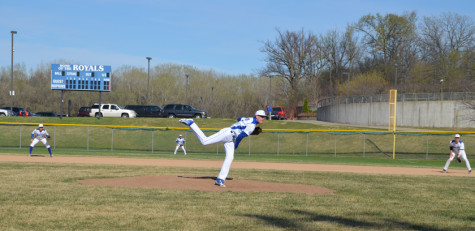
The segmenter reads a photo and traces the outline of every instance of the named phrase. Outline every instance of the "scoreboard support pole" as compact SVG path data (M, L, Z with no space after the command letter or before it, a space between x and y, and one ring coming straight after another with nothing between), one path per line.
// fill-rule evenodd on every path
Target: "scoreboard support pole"
M60 112L60 119L64 118L63 117L63 95L64 91L62 89L61 92L61 97Z
M99 91L99 116L96 118L100 119L102 117L101 114L101 93L103 92Z

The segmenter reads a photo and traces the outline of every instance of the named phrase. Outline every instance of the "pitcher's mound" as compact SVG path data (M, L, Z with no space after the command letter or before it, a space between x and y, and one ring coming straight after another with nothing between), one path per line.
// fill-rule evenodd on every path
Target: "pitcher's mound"
M308 185L292 184L277 183L254 181L249 180L231 179L229 178L225 181L226 187L220 187L213 184L217 177L199 176L141 176L139 177L116 178L102 179L93 179L79 180L80 183L90 185L97 185L123 187L140 188L150 188L173 189L188 190L211 191L222 191L245 192L286 192L312 194L326 194L333 195L335 191L326 188Z

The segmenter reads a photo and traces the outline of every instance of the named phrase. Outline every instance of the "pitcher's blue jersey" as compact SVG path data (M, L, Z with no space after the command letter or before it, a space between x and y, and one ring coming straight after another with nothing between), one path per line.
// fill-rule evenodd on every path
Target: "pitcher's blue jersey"
M254 117L250 117L246 118L240 117L242 118L238 118L238 122L234 124L230 127L235 136L236 137L240 135L243 131L246 135L246 136L250 135L254 130L257 124L257 119Z

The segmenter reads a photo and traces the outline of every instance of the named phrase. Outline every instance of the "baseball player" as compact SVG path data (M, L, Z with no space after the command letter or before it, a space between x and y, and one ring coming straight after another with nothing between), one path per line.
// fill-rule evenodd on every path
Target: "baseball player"
M208 145L218 143L223 143L225 152L225 159L221 168L221 170L216 180L215 185L222 187L226 187L224 183L229 172L234 156L234 151L238 146L242 139L250 135L257 135L263 130L259 127L256 127L257 124L262 124L266 117L266 113L262 110L258 110L254 117L242 118L242 117L237 119L238 122L229 127L221 129L220 131L208 137L202 132L196 123L191 119L182 119L178 121L190 127L200 142L204 145Z
M180 146L183 149L184 153L184 155L186 155L186 151L184 147L185 141L186 140L182 137L181 133L177 139L176 140L176 144L177 142L176 148L174 152L175 156L176 154L176 153Z
M50 140L50 136L46 130L44 129L43 124L39 124L38 128L34 130L31 134L30 142L31 142L29 154L30 157L35 145L39 142L41 141L46 147L48 150L51 158L53 156L50 145L49 146L48 140Z
M449 159L447 161L442 171L444 173L446 173L449 166L453 159L454 159L455 155L457 155L457 161L460 162L462 161L460 160L464 160L469 174L473 173L472 172L469 161L468 161L464 148L464 143L460 140L460 136L459 134L455 134L455 138L449 143L450 153Z

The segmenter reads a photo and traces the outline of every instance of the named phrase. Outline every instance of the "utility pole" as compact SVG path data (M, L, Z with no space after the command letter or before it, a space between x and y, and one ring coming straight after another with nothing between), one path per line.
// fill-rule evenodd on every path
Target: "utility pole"
M150 77L150 60L153 58L149 57L146 57L146 58L148 61L148 76L147 91L146 101L146 105L149 105L149 93Z
M185 95L186 93L185 98L185 104L188 104L188 81L189 75L187 74L185 74L186 78L186 86Z
M10 92L11 100L11 105L10 109L12 113L13 111L13 98L14 94L13 85L13 63L14 45L14 34L17 34L17 31L11 31L12 38L11 41L11 88Z

